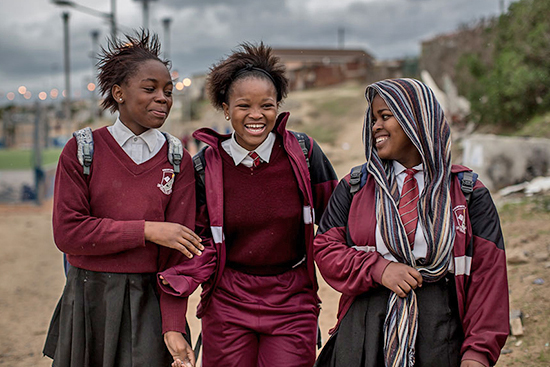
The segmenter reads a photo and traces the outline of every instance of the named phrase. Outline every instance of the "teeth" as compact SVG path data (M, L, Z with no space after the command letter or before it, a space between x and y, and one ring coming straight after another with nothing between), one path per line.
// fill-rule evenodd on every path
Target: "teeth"
M387 140L388 137L380 137L375 139L376 143L379 143L384 141Z
M256 129L260 129L264 127L264 125L262 124L247 124L246 126L247 128Z

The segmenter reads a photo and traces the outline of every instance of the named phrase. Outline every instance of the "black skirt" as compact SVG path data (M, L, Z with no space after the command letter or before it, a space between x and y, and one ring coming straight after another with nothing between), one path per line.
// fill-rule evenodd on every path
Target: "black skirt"
M160 307L155 274L127 274L95 272L74 267L70 267L65 288L53 316L47 336L43 353L53 359L53 367L168 367L173 360L164 343L162 332Z
M379 367L384 366L384 340L383 329L390 290L382 286L378 288L358 296L342 320L337 331L332 335L323 348L315 364L316 367ZM416 290L418 309L418 329L415 348L415 366L436 366L459 367L461 358L460 350L464 339L459 314L454 279L453 275L434 283L424 283L422 287Z

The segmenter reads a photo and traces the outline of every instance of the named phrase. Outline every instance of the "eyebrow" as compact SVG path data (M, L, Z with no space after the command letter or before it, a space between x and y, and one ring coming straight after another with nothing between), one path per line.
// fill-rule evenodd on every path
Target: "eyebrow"
M140 81L142 82L160 82L157 79L153 78L145 78ZM164 85L173 85L174 83L172 79L171 79Z

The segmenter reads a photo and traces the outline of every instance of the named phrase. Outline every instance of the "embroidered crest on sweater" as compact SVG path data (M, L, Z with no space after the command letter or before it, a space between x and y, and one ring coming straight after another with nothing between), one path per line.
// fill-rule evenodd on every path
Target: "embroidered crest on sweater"
M172 192L173 183L175 178L174 170L172 169L162 169L163 173L161 182L157 185L162 192L167 195L170 195Z
M466 206L464 205L459 205L452 209L455 217L456 229L464 234L466 233Z

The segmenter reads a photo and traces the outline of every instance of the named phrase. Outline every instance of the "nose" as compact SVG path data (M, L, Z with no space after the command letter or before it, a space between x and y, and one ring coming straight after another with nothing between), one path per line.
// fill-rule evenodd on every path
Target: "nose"
M250 112L250 117L254 119L261 119L263 115L260 108L252 108Z
M155 101L159 103L167 103L168 99L168 96L163 92L165 91L160 91L155 94Z
M376 119L372 118L372 132L374 133L378 131L382 130L383 126L382 121L382 119Z

